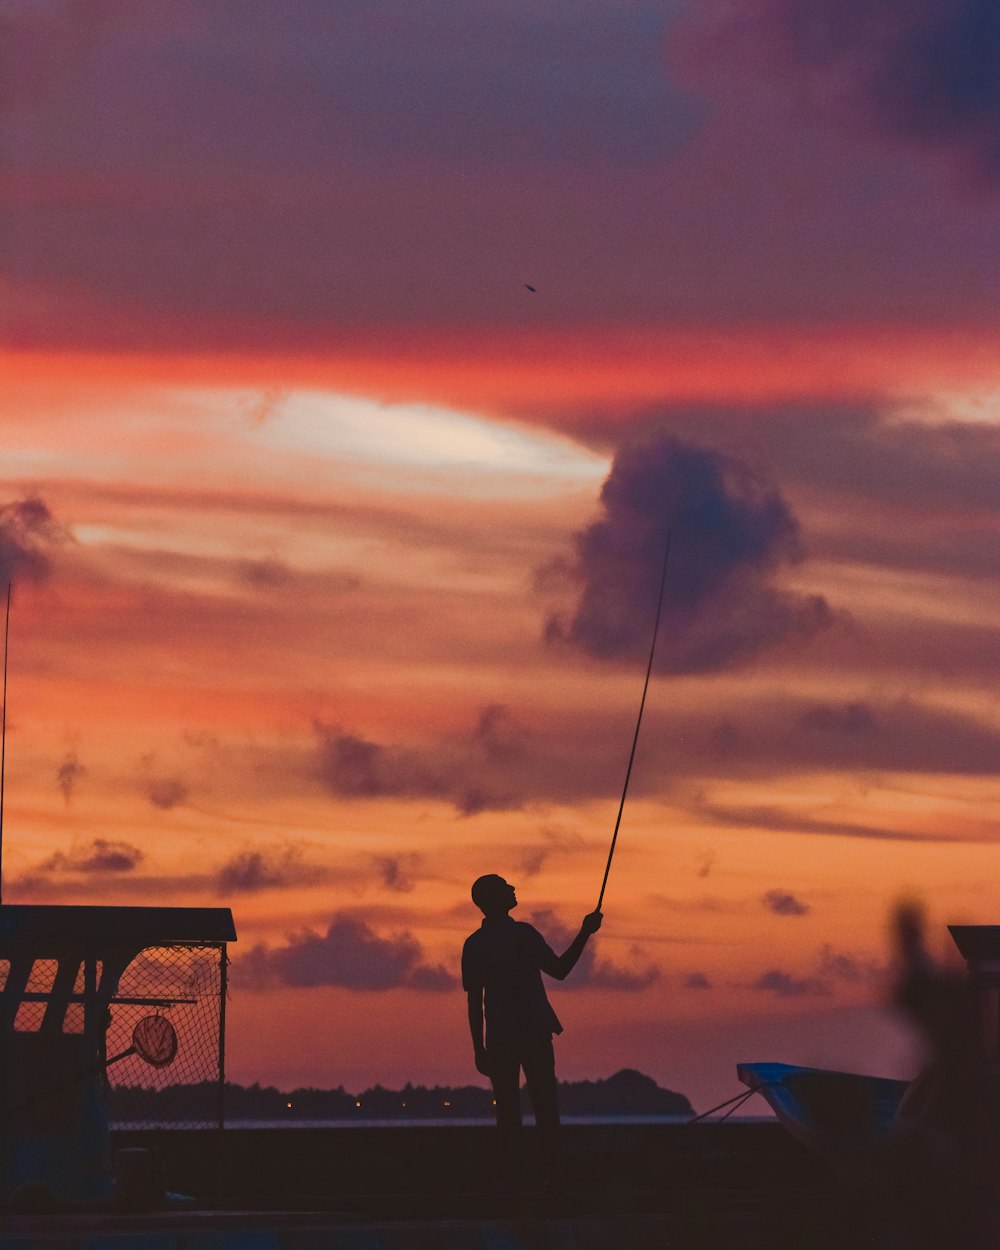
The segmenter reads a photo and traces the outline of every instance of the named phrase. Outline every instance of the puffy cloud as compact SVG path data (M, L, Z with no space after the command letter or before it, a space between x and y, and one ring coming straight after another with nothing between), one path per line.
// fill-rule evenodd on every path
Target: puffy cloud
M375 867L384 887L390 891L402 893L411 892L416 885L414 873L422 861L422 857L414 852L403 855L384 855L375 857Z
M871 957L837 949L828 944L824 944L820 951L819 960L819 975L853 985L867 983L883 983L888 975L888 969L884 964Z
M330 879L330 872L321 866L304 863L301 847L286 846L281 848L245 849L235 854L220 867L217 876L217 891L222 895L237 893L256 893L271 889L293 886L318 885Z
M522 805L522 796L512 790L511 765L522 755L521 732L508 708L495 703L483 709L470 735L436 740L419 747L380 743L318 721L313 725L318 744L318 777L326 789L336 796L356 799L403 798L443 799L452 803L461 814L471 816L486 811L512 810Z
M961 400L932 399L904 405L894 401L845 403L804 401L758 405L680 404L632 413L635 424L684 443L714 448L722 457L738 446L778 482L808 538L809 557L974 578L1000 574L1000 551L996 539L996 517L1000 508L1000 428L992 418L996 397L988 393ZM609 445L620 439L622 416L612 412L590 437ZM971 403L976 402L985 420L968 420Z
M930 772L981 775L992 774L1000 744L1000 728L977 717L910 698L879 701L816 702L777 698L754 703L744 720L727 717L726 724L732 732L729 751L721 757L715 749L716 725L695 726L689 719L689 730L695 738L686 768L731 776L735 774L786 775L812 770ZM769 823L775 809L764 807L742 812L705 803L704 814L723 823ZM805 816L803 829L813 823L812 815Z
M831 987L824 981L815 977L797 977L787 971L775 968L762 973L749 987L753 990L772 994L782 998L829 995Z
M88 874L117 874L132 872L144 858L143 850L126 842L98 838L87 844L74 847L68 852L56 852L37 866L35 873L62 872Z
M913 0L903 5L894 0L764 0L761 9L767 30L786 65L819 86L827 110L833 97L855 112L860 102L866 117L883 133L914 143L950 148L960 153L968 165L991 180L1000 175L1000 14L993 0Z
M380 762L385 753L382 747L351 734L337 734L324 727L316 726L321 738L321 765L323 782L335 793L351 796L378 797L387 792L388 779L384 781L380 777Z
M516 797L507 790L501 790L475 785L471 785L461 789L455 800L457 807L463 815L472 816L488 811L497 811L514 810L522 806L522 800Z
M148 778L145 784L145 792L149 801L153 806L162 810L169 810L183 803L187 800L189 792L188 786L180 777L174 776Z
M1000 746L1000 728L976 716L910 698L826 701L797 697L792 687L748 694L729 704L722 720L714 700L706 697L702 705L648 706L644 730L642 771L635 781L645 794L661 794L695 780L698 787L684 800L692 815L704 823L729 827L757 827L797 833L913 840L965 836L980 838L997 836L984 825L961 832L953 819L944 833L930 822L893 827L830 813L823 804L794 811L775 804L736 802L714 789L714 782L750 781L837 771L857 774L930 772L966 776L992 775ZM317 731L318 753L276 763L297 786L313 771L332 796L355 800L413 798L447 802L461 815L526 807L532 803L574 802L620 794L622 764L607 747L609 741L627 743L634 728L634 711L620 714L598 707L556 715L530 715L531 748L501 761L481 752L468 735L439 735L416 746L374 742L362 736L324 727ZM542 833L536 842L512 848L512 863L529 875L539 872L552 853L570 853L578 843L575 835ZM692 871L705 878L714 872L715 853L705 849L692 863Z
M221 895L262 892L274 889L315 887L335 882L361 891L377 879L385 889L397 893L407 893L413 890L423 857L417 852L356 857L333 866L307 861L302 845L288 844L281 846L245 847L222 864L215 876L216 891Z
M517 723L507 706L497 703L490 703L483 708L472 736L474 742L488 757L502 761L510 760L520 753L523 740L523 729Z
M291 572L286 564L272 557L253 560L242 561L238 564L237 571L238 580L255 589L270 590L287 586L293 578Z
M75 752L69 752L60 764L57 770L57 785L68 805L71 801L77 781L86 774L87 770L79 761Z
M456 979L443 966L426 964L421 944L411 934L404 932L383 938L362 920L341 913L333 916L325 934L306 931L289 939L286 945L274 948L258 945L234 962L234 974L243 985L259 989L277 985L299 988L337 986L360 991L382 991L399 988L409 988L436 992L454 988Z
M779 570L802 559L798 522L777 490L740 461L720 451L667 437L620 450L600 494L604 515L576 537L577 557L572 572L584 587L569 622L553 616L546 632L550 639L565 638L598 657L641 656L648 650L668 531L672 537L657 662L660 669L681 674L731 668L775 646L794 639L807 639L831 624L832 612L823 597L797 595L776 586Z
M282 885L285 879L279 865L271 863L263 852L243 851L226 862L220 869L218 875L218 887L221 895L236 892L254 892Z
M712 988L712 984L710 979L705 973L698 971L694 971L685 975L682 981L682 988L689 990L708 990Z
M5 590L6 584L23 576L35 581L45 577L50 570L50 555L54 548L67 540L67 532L56 521L46 503L38 497L31 496L0 505L0 584Z
M824 997L833 994L837 985L856 987L881 983L887 974L885 967L870 956L838 950L826 943L819 949L815 962L815 972L799 975L774 967L764 972L749 985L750 989L784 998L817 996Z
M783 916L800 916L808 914L811 910L809 906L802 902L791 893L783 890L771 889L762 896L761 901L766 909L776 915Z
M316 722L315 730L319 743L319 775L324 785L335 795L352 798L415 797L440 797L448 791L447 783L440 774L426 767L419 753L401 748L388 748L355 734L340 731L333 727Z
M550 849L543 846L529 848L520 855L518 862L518 867L521 873L528 878L538 875L544 866L550 854Z
M576 976L574 983L576 988L598 988L614 991L635 991L645 989L661 980L663 975L662 970L655 964L645 964L632 968L622 966L611 961L595 960L578 972L576 968L571 976Z
M554 856L571 854L585 848L587 844L580 834L558 828L546 827L539 831L541 841L521 852L517 861L519 870L527 877L536 876L549 861Z

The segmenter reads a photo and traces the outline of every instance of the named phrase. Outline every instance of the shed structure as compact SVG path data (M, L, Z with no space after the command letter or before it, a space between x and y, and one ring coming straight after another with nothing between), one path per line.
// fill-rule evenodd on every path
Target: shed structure
M43 1185L62 1201L105 1199L111 1191L110 1129L118 1085L150 1088L167 1098L170 1090L191 1090L194 1103L182 1123L223 1126L224 1117L227 944L237 938L229 908L0 905L0 911L0 1196L7 1198L22 1184ZM145 1062L132 1043L136 1024L154 1015L163 1031L176 1033L176 1055L159 1068Z

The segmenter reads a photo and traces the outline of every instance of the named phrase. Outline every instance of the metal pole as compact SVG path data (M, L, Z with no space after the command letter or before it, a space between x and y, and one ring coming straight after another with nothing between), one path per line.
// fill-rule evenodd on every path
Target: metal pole
M643 712L650 680L663 602L672 531L668 531L658 595L656 612L651 645L641 700L620 803L599 897L595 910L600 912L615 849L637 745Z
M225 1126L225 1052L226 1030L226 1007L228 992L228 966L227 945L223 943L220 950L220 997L218 1077L219 1081L218 1100L218 1126L221 1132Z
M3 667L2 700L2 712L0 712L0 902L2 902L2 867L5 759L7 669L11 591L12 582L8 579L6 602Z
M228 1189L227 1144L225 1133L225 1052L226 1030L226 1009L228 993L228 963L227 944L223 943L220 948L220 997L218 1075L218 1105L217 1109L219 1138L215 1184L216 1190L216 1200L220 1207L226 1202Z

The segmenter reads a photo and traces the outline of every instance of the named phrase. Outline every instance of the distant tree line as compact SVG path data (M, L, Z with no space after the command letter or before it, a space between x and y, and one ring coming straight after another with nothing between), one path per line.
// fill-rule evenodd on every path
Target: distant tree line
M227 1083L225 1089L225 1114L228 1121L269 1121L455 1119L492 1118L493 1110L491 1090L480 1086L415 1086L409 1083L397 1091L376 1086L353 1095L340 1086L334 1089L299 1088L286 1092L256 1083L250 1086ZM686 1116L694 1113L686 1096L660 1087L653 1079L633 1069L624 1069L605 1080L560 1083L560 1106L565 1116ZM178 1122L214 1118L218 1105L218 1085L210 1081L192 1085L172 1085L159 1089L136 1086L113 1086L110 1092L110 1117L117 1122Z

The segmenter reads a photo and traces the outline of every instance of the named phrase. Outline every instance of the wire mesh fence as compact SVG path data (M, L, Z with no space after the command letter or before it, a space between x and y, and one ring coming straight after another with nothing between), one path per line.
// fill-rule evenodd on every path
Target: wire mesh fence
M225 946L172 945L146 948L126 967L110 1005L106 1042L109 1111L112 1122L138 1127L202 1128L221 1124ZM166 1020L176 1036L176 1052L168 1059L165 1051L158 1063L151 1062L134 1044L136 1027L155 1016L162 1022L152 1030L167 1035Z

